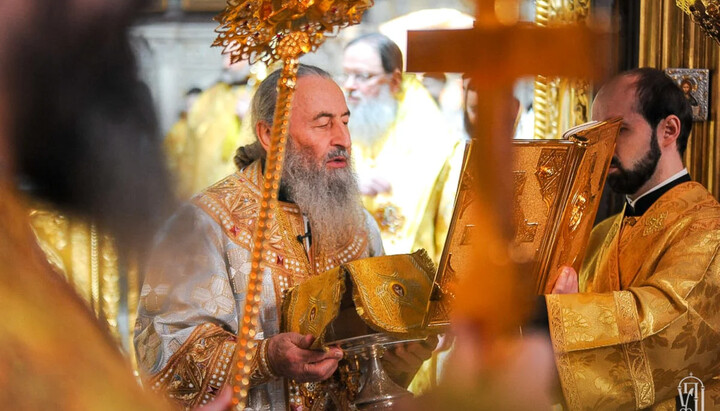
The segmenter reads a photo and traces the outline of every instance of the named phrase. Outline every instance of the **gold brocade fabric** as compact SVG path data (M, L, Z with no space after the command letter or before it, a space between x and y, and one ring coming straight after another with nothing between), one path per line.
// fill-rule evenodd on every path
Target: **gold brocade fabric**
M314 346L319 349L324 343L325 331L327 327L338 315L343 295L346 291L346 277L352 282L352 297L357 315L375 331L391 334L403 339L424 337L428 334L422 327L431 290L431 283L436 269L424 250L411 254L384 256L357 260L343 265L306 281L290 291L283 308L283 330L306 334L312 334L317 337Z
M229 176L203 191L173 217L159 235L149 263L149 268L141 293L135 343L140 368L156 382L163 376L173 381L169 386L162 381L159 388L174 396L187 406L202 404L211 399L218 384L220 375L193 370L218 368L230 359L219 354L237 334L238 314L244 305L251 260L251 238L257 218L262 180L260 163L256 162ZM305 233L304 218L295 204L279 202L271 228L271 236L264 264L257 338L264 339L279 333L281 302L286 290L338 265L360 258L382 254L382 247L377 229L370 217L366 218L368 224L346 244L335 249L323 249L315 245L322 241L315 238L308 252L296 237ZM249 407L253 409L286 409L289 398L285 380L276 378L253 386L249 396ZM200 351L203 355L188 356L184 353ZM210 392L200 390L209 386Z
M250 143L254 140L252 132L241 120L235 112L239 100L250 100L251 92L248 86L233 86L220 82L203 92L198 98L186 116L180 118L167 134L164 143L168 166L176 181L176 192L181 199L188 199L201 190L233 172L234 168L233 156L237 147Z
M392 191L372 197L364 196L362 202L380 226L384 247L388 254L404 254L423 248L437 263L452 214L452 208L443 210L445 214L440 214L441 197L446 184L450 185L452 203L458 182L448 179L451 160L459 163L453 166L461 167L462 158L451 156L460 136L455 136L431 96L414 75L403 75L402 91L398 97L397 117L387 134L372 146L363 145L362 141L353 141L353 159L358 175L379 174L391 184Z
M35 204L29 214L29 220L40 247L46 255L49 263L66 278L75 290L92 309L100 320L107 323L111 332L117 341L126 350L132 347L132 325L134 324L139 288L137 269L133 265L121 271L121 265L114 241L110 236L101 233L96 225L88 223L79 218L65 216L42 204ZM122 287L128 290L124 296L121 291ZM122 304L127 306L127 312L121 309ZM121 332L127 330L131 332Z
M304 335L311 334L316 337L311 348L316 349L323 347L325 340L325 331L327 327L338 315L343 295L346 291L345 284L345 273L340 267L336 267L331 270L316 276L289 290L288 294L283 303L281 328L283 332L290 331L299 333Z
M83 301L63 278L54 272L43 253L38 247L27 216L27 205L7 182L0 179L0 286L0 310L3 314L0 328L0 409L27 410L53 409L62 410L149 410L170 408L163 403L142 391L135 380L130 365L122 356L112 338Z
M343 265L343 269L348 273L354 284L353 295L356 310L362 319L376 331L389 333L402 338L411 338L424 337L428 335L422 328L431 291L432 279L436 270L431 260L423 249L413 254L386 256L362 260Z
M704 187L694 181L678 185L667 192L642 216L623 218L622 213L603 222L594 229L580 276L580 294L547 295L548 313L557 366L567 404L571 410L590 409L629 409L655 406L658 410L673 407L679 381L691 373L705 382L706 409L715 409L720 406L718 382L712 379L720 374L720 257L720 205Z

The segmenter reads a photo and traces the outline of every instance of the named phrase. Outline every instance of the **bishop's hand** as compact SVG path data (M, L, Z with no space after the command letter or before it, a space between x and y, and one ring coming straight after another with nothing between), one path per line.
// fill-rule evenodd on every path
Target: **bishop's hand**
M399 344L386 351L383 356L383 366L394 381L401 385L407 386L425 361L431 357L432 353L438 345L438 336L430 336L425 341L417 342L412 342L404 344Z
M559 269L560 273L552 290L552 294L571 294L579 292L578 275L575 270L571 267L563 266Z
M342 350L336 347L332 347L326 352L309 349L315 338L311 335L303 335L291 332L275 335L268 340L268 360L273 371L280 376L292 379L298 382L313 382L322 381L330 377L336 369L339 361L343 356Z

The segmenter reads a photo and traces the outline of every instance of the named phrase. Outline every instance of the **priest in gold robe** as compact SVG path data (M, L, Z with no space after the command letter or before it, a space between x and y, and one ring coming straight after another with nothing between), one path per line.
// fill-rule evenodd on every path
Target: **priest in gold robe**
M351 168L351 143L347 125L350 114L342 92L329 75L316 67L301 65L292 105L285 165L280 186L280 201L271 225L272 236L265 260L261 297L259 341L254 356L248 405L252 409L284 409L291 407L345 408L342 398L321 383L333 374L342 355L338 347L322 352L309 350L313 336L281 332L279 318L283 292L303 281L348 261L384 254L377 224L361 206L360 195ZM280 71L276 71L263 81L253 99L252 116L258 142L239 149L236 158L238 171L200 193L173 218L159 237L142 290L135 342L139 364L154 389L163 391L185 405L205 404L225 384L232 369L239 314L243 307L250 268L252 236L259 208L265 152L268 146ZM416 361L415 370L430 355L429 350L424 357Z
M645 68L624 73L613 79L599 91L592 109L593 118L599 121L621 116L623 123L607 179L615 191L625 194L627 202L623 211L599 224L592 232L586 257L578 278L572 269L564 269L555 286L555 294L546 296L548 323L564 398L569 409L674 409L679 384L683 378L692 375L704 382L706 409L716 409L720 403L717 377L720 373L720 259L720 204L702 185L692 181L682 162L692 124L691 109L678 86L660 70Z
M356 38L346 46L343 57L344 87L353 117L349 125L354 143L353 158L356 164L364 204L379 224L385 249L390 254L408 253L423 247L433 259L438 262L453 210L447 208L441 209L442 196L447 184L451 186L450 191L454 194L458 181L449 179L450 161L459 160L451 155L462 136L454 134L434 100L418 79L413 74L403 74L403 58L399 47L384 35L373 33Z
M175 180L176 192L179 198L187 200L204 188L220 180L233 170L233 154L236 148L252 142L252 134L244 122L252 92L252 86L248 81L249 70L246 63L230 64L228 58L222 80L201 93L188 108L187 113L178 120L165 137L164 143L170 171Z

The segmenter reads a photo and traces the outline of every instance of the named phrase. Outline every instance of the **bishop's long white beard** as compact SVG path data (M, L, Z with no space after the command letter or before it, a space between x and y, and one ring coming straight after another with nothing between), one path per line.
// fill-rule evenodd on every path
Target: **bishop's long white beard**
M397 115L398 103L392 93L388 84L383 84L377 97L371 98L358 94L357 96L362 100L355 104L348 104L351 111L351 117L348 126L353 142L367 147L371 146L381 138L382 138L395 121Z
M280 189L283 196L295 203L311 222L312 232L312 241L326 248L334 248L347 244L358 231L364 228L364 219L357 180L353 171L350 157L346 150L342 149L333 150L319 162L312 151L304 147L298 147L289 137ZM348 167L337 169L329 169L324 166L327 159L343 155L348 161Z

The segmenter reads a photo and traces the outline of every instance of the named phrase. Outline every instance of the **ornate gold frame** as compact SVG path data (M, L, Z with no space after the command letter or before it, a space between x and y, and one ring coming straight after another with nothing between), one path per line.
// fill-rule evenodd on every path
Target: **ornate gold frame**
M576 125L587 122L589 118L590 84L584 80L554 77L536 76L533 104L535 118L534 139L559 139L564 131ZM589 12L590 0L536 0L536 24L545 27L549 27L580 22L585 20Z

